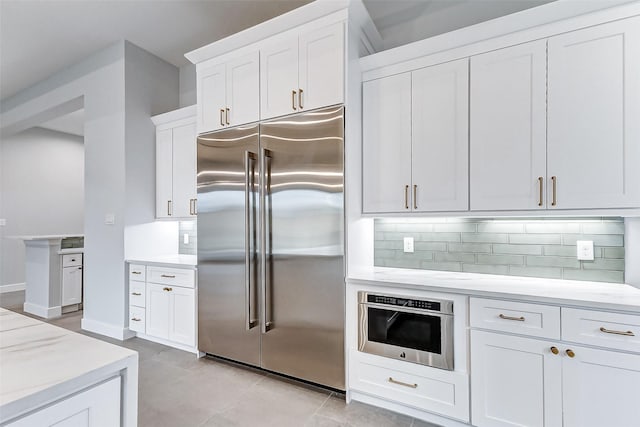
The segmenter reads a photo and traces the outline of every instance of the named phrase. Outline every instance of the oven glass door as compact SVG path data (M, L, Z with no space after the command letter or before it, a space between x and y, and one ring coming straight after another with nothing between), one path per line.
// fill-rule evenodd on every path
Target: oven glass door
M368 327L368 341L408 348L435 354L442 354L442 317L435 315L413 313L394 310L389 310L373 307L367 307Z

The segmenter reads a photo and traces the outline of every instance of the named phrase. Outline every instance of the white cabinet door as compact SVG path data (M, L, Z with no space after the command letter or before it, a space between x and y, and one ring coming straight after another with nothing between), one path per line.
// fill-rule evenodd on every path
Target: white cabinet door
M73 304L78 304L82 302L82 293L83 273L82 266L75 266L73 267L66 267L62 269L62 306L65 306Z
M547 427L562 426L562 356L553 354L550 349L555 345L553 342L471 330L471 371L472 425L480 427L499 427L508 426Z
M195 209L194 202L196 199L196 150L197 146L196 141L196 134L195 123L173 128L173 191L172 216L184 218L195 215Z
M564 427L600 427L604 426L633 427L640 425L640 356L636 355L589 348L569 346L576 356L571 358L563 354L563 391L564 413Z
M226 78L227 76L226 96L227 100L226 105L228 109L225 118L229 126L234 126L248 123L258 121L260 117L259 110L260 106L259 73L259 52L256 51L250 54L229 62L227 65Z
M170 292L164 289L169 289L168 286L148 283L146 291L146 334L160 338L169 339L169 334Z
M177 287L173 287L170 293L171 301L169 317L169 340L189 346L195 346L195 291L192 289Z
M412 118L412 211L456 211L468 209L468 60L464 59L422 69L412 72L412 106L411 110Z
M172 129L164 129L156 132L156 218L163 218L170 217L172 214L173 171Z
M411 73L406 73L365 82L363 86L363 212L368 213L397 212L410 211L411 161Z
M640 206L640 77L640 18L636 17L551 37L548 44L548 176L557 176L557 208L620 208Z
M540 189L546 175L546 41L542 40L506 48L472 57L470 70L470 210L520 210L544 209L545 203L540 197Z
M298 38L278 40L260 51L260 119L266 119L299 111L298 104Z
M302 34L299 38L299 89L302 93L299 99L299 108L307 110L340 103L344 101L344 23L339 23L318 30Z
M208 132L219 129L226 125L225 119L226 97L226 64L219 64L198 72L197 80L197 98L198 120L198 133Z
M121 380L119 376L87 390L81 392L9 424L7 427L111 427L121 425Z

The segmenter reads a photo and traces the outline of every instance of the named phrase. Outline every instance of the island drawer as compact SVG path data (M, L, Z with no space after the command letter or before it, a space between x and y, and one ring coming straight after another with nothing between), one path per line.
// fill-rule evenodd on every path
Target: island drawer
M129 280L135 281L139 281L144 282L146 278L146 267L145 265L137 264L130 264L129 267Z
M168 268L163 267L149 266L147 270L147 282L152 283L179 286L191 288L195 288L195 271L192 269Z
M479 298L470 298L470 323L471 327L553 339L560 339L560 307L537 304Z
M144 308L146 299L145 294L145 289L146 287L144 282L131 281L129 285L129 304L133 306Z
M62 255L62 264L63 268L66 267L82 266L82 254L78 253L79 254L68 254Z
M614 349L629 351L640 353L640 316L636 315L568 308L562 308L562 340Z
M145 309L143 308L131 306L129 309L129 329L136 332L145 333L146 329L146 322Z

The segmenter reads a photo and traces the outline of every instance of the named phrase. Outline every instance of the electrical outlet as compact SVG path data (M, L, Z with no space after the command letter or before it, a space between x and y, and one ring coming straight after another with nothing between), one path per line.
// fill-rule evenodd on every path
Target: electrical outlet
M577 259L580 260L590 260L590 261L594 260L594 250L593 241L576 241L577 251Z
M1 220L0 218L0 226L6 226L6 219L2 218Z
M414 251L414 238L412 237L404 237L404 252L407 253L413 253Z
M183 236L183 244L189 244L189 233L185 233Z
M115 214L111 213L106 213L105 216L104 223L107 225L114 225L115 223Z

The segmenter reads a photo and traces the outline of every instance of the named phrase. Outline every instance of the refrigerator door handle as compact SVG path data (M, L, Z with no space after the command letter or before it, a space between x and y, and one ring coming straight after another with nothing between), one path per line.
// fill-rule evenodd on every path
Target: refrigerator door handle
M255 161L255 154L245 150L245 231L245 291L246 299L245 308L246 330L249 330L256 326L258 320L253 318L251 309L252 303L251 293L252 287L252 268L254 260L253 253L255 249L252 243L252 239L254 232L253 225L255 220L254 213L253 194L254 190L253 186L254 172L253 162Z
M266 334L269 330L273 329L273 322L269 319L271 310L267 308L271 308L270 290L271 283L268 279L267 266L267 251L271 252L270 244L267 243L267 239L271 232L270 227L270 221L271 203L267 204L267 199L271 198L271 152L262 146L261 151L261 202L260 206L262 207L261 224L261 280L263 300L261 328L261 334ZM269 230L266 229L269 224Z

